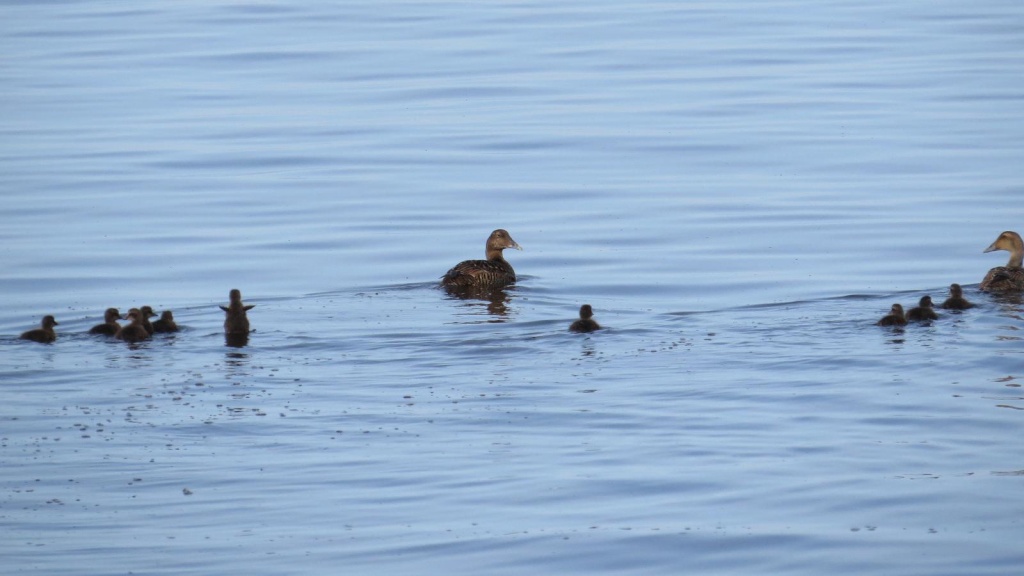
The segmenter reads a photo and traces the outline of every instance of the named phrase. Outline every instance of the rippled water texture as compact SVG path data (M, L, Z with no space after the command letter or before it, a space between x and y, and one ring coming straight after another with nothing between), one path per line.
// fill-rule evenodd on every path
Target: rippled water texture
M509 2L272 2L6 3L0 32L0 497L0 552L6 573L115 574L919 574L1006 575L1024 566L1022 300L977 292L985 271L1006 262L1006 252L981 253L1002 230L1023 230L1024 6L1017 2ZM492 300L454 297L437 288L437 279L459 260L483 257L484 239L504 227L525 249L507 254L520 280ZM133 346L86 334L106 307L172 309L185 330ZM977 307L897 331L873 325L895 301L911 307L924 293L941 302L954 281ZM222 311L231 288L242 289L254 331L245 347L225 347ZM59 339L50 346L17 340L45 314L57 316ZM567 332L582 303L591 303L604 330L586 336Z

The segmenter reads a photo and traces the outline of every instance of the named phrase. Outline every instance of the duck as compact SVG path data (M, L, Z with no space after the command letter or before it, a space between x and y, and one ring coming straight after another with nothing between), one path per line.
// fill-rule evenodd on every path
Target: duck
M949 289L950 297L944 301L941 306L943 309L956 310L967 310L975 305L963 298L961 285L955 283L951 284Z
M150 336L154 333L154 328L149 318L157 316L156 315L151 306L142 306L139 310L141 314L142 318L142 325Z
M920 298L918 306L910 309L906 314L906 319L909 321L921 321L934 320L938 319L938 314L934 311L932 298L927 295Z
M985 253L1001 250L1010 251L1010 257L1007 265L993 268L986 274L979 287L981 291L998 292L1009 292L1024 291L1024 268L1021 263L1024 259L1024 242L1019 234L1013 231L1004 231L999 236L984 252Z
M589 333L601 329L601 327L596 321L592 319L593 313L592 307L588 304L585 304L580 307L579 314L580 318L572 323L569 328L570 331L580 333Z
M880 326L905 326L907 323L903 308L900 304L896 303L891 306L890 313L879 320L876 324Z
M53 327L59 324L52 315L47 315L42 318L40 327L25 332L20 335L20 339L28 340L41 343L54 343L57 337Z
M107 308L104 314L104 322L94 326L88 331L91 334L113 336L117 334L121 327L116 320L121 319L121 314L117 308Z
M130 324L120 328L115 337L120 340L131 343L136 343L151 338L150 333L146 330L144 325L145 315L140 309L131 308L124 319L130 320Z
M166 310L161 313L160 318L151 323L155 333L170 333L179 331L179 328L174 320L172 311Z
M237 289L232 289L229 293L229 298L230 302L228 307L219 306L226 314L224 325L225 333L229 335L249 334L250 330L249 323L246 312L256 305L243 305L240 291Z
M461 289L473 288L482 289L500 289L516 282L516 275L513 268L503 257L503 250L507 248L522 250L521 246L511 238L510 234L504 229L498 229L493 231L487 239L485 247L486 260L468 260L460 262L449 270L442 278L442 285L448 288Z

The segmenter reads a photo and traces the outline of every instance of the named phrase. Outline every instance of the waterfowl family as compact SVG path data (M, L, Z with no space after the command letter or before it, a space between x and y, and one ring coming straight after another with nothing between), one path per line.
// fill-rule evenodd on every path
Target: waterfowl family
M115 338L131 343L136 343L151 338L151 334L146 329L143 323L145 319L145 314L139 309L133 308L126 314L126 319L130 320L130 324L122 327L116 334Z
M573 332L586 333L601 329L601 327L596 321L592 319L593 313L592 307L588 304L585 304L580 307L579 314L580 318L572 323L568 329Z
M910 309L906 314L906 319L912 321L922 321L938 319L938 314L934 311L931 297L927 295L920 298L918 306Z
M42 318L40 327L25 332L20 335L20 339L29 340L41 343L51 343L55 341L57 337L53 327L59 324L52 315L47 315Z
M161 314L160 318L151 324L155 333L166 333L177 332L179 329L173 317L173 313L169 310L165 310Z
M967 310L975 305L963 298L961 285L955 283L951 284L949 289L950 297L944 301L941 306L943 309L956 310Z
M1010 251L1010 257L1007 265L993 268L986 274L979 287L983 291L1001 292L1012 291L1024 291L1024 268L1021 263L1024 259L1024 242L1018 233L1011 231L1004 231L983 253L1001 250Z
M113 336L117 334L121 327L117 320L121 318L121 314L117 308L107 308L104 314L104 322L94 326L89 330L90 334Z
M237 335L248 334L250 331L249 323L246 312L256 305L243 305L240 291L237 289L232 289L229 294L230 303L228 307L220 306L226 313L224 324L225 333L229 335Z
M880 326L905 326L907 323L903 308L900 304L897 303L892 305L890 313L879 320L876 324Z
M451 268L442 278L442 285L449 288L462 289L468 288L485 289L495 289L502 288L517 281L513 267L503 258L503 250L507 248L522 249L518 243L514 241L505 229L497 229L492 232L486 242L485 250L486 260L466 260Z

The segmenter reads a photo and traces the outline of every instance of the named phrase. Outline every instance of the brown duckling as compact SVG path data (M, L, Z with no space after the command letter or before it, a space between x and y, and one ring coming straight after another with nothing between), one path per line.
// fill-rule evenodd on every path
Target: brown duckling
M892 305L890 313L879 320L876 324L880 326L904 326L907 324L907 320L904 315L903 307L898 303Z
M256 305L243 305L240 291L237 289L232 289L229 294L230 303L228 307L220 306L220 308L226 312L226 316L224 324L225 333L229 335L249 334L250 330L249 323L246 312Z
M161 313L160 318L152 323L152 326L155 333L170 333L179 331L179 328L174 320L172 311L166 310Z
M449 270L442 278L442 285L449 288L468 288L499 289L516 282L516 276L512 266L503 258L503 250L507 248L523 249L511 237L505 229L497 229L492 232L486 241L485 254L486 260L468 260L461 262Z
M136 308L131 308L125 318L131 321L128 325L121 327L116 336L117 339L132 343L139 342L151 338L150 334L145 328L143 323L145 316L141 310Z
M931 297L927 295L920 298L918 306L910 309L906 314L906 319L909 321L921 321L934 320L938 319L938 314L934 311Z
M142 320L142 325L151 336L154 332L154 327L148 318L156 317L154 310L149 306L142 306L139 310L141 314Z
M956 310L967 310L975 305L963 298L961 285L954 283L949 287L950 297L944 301L941 306L943 309Z
M104 323L96 325L89 330L90 334L113 336L117 334L121 327L117 321L122 316L117 308L107 308L104 314Z
M1004 231L983 253L1001 250L1010 251L1010 257L1007 265L993 268L987 274L978 288L983 291L1001 292L1014 291L1024 291L1024 268L1021 263L1024 259L1024 242L1018 233L1011 231Z
M20 335L20 339L29 340L41 343L53 343L57 337L53 327L59 324L52 315L45 315L42 319L40 328L36 328L25 332Z
M569 328L570 331L580 333L586 333L595 331L601 329L601 327L596 321L592 319L593 313L592 307L588 304L585 304L580 307L579 314L580 318L572 323Z

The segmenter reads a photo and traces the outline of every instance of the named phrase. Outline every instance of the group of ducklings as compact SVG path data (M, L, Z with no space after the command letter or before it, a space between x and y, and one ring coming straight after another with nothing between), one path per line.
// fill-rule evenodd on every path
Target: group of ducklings
M164 310L158 320L152 322L148 319L157 316L150 306L143 306L139 308L132 308L123 318L118 308L108 308L104 315L104 322L90 328L89 334L107 336L130 343L136 343L149 339L156 333L171 333L179 331L171 310ZM230 306L219 306L226 314L224 325L225 333L229 340L247 337L250 331L248 318L246 312L255 305L243 305L240 290L234 289L229 292ZM53 343L58 338L53 326L60 325L51 314L42 318L41 327L21 333L21 339L44 343ZM122 326L117 321L130 319L130 323Z
M441 286L455 294L481 294L503 289L516 281L515 269L503 258L503 250L509 248L523 250L505 229L497 229L490 234L485 245L485 260L463 260L441 277ZM149 306L131 309L125 317L132 322L125 326L119 326L120 312L115 308L106 309L104 323L92 328L89 333L107 335L129 342L140 342L159 332L174 332L178 330L171 311L164 311L159 320L150 323L149 318L156 315ZM983 253L1006 249L1011 255L1007 265L993 268L986 275L979 287L981 291L998 292L1024 292L1024 242L1016 232L1004 231ZM246 312L255 305L243 305L240 290L232 289L229 294L229 306L219 306L226 314L224 329L229 342L243 340L248 336L250 329ZM910 321L926 321L938 318L930 296L923 296L917 306L905 313L901 304L893 304L889 313L876 323L882 326L904 326ZM43 318L40 327L23 333L20 338L45 343L55 342L56 338L54 327L59 324L51 314ZM579 310L579 319L570 324L569 331L584 333L602 329L593 318L593 308L585 303ZM950 296L942 305L943 309L964 310L974 306L963 297L961 285L953 283L950 287Z
M1024 268L1021 263L1024 259L1024 242L1018 233L1011 231L1004 231L983 253L1005 250L1011 253L1008 265L991 268L979 286L980 291L995 292L1017 292L1024 291ZM934 309L931 297L926 295L921 298L918 305L905 313L901 304L892 304L891 311L876 323L880 326L905 326L911 321L923 321L936 320L938 316ZM975 306L963 297L961 285L955 283L950 286L950 297L942 303L941 308L949 310L965 310Z

